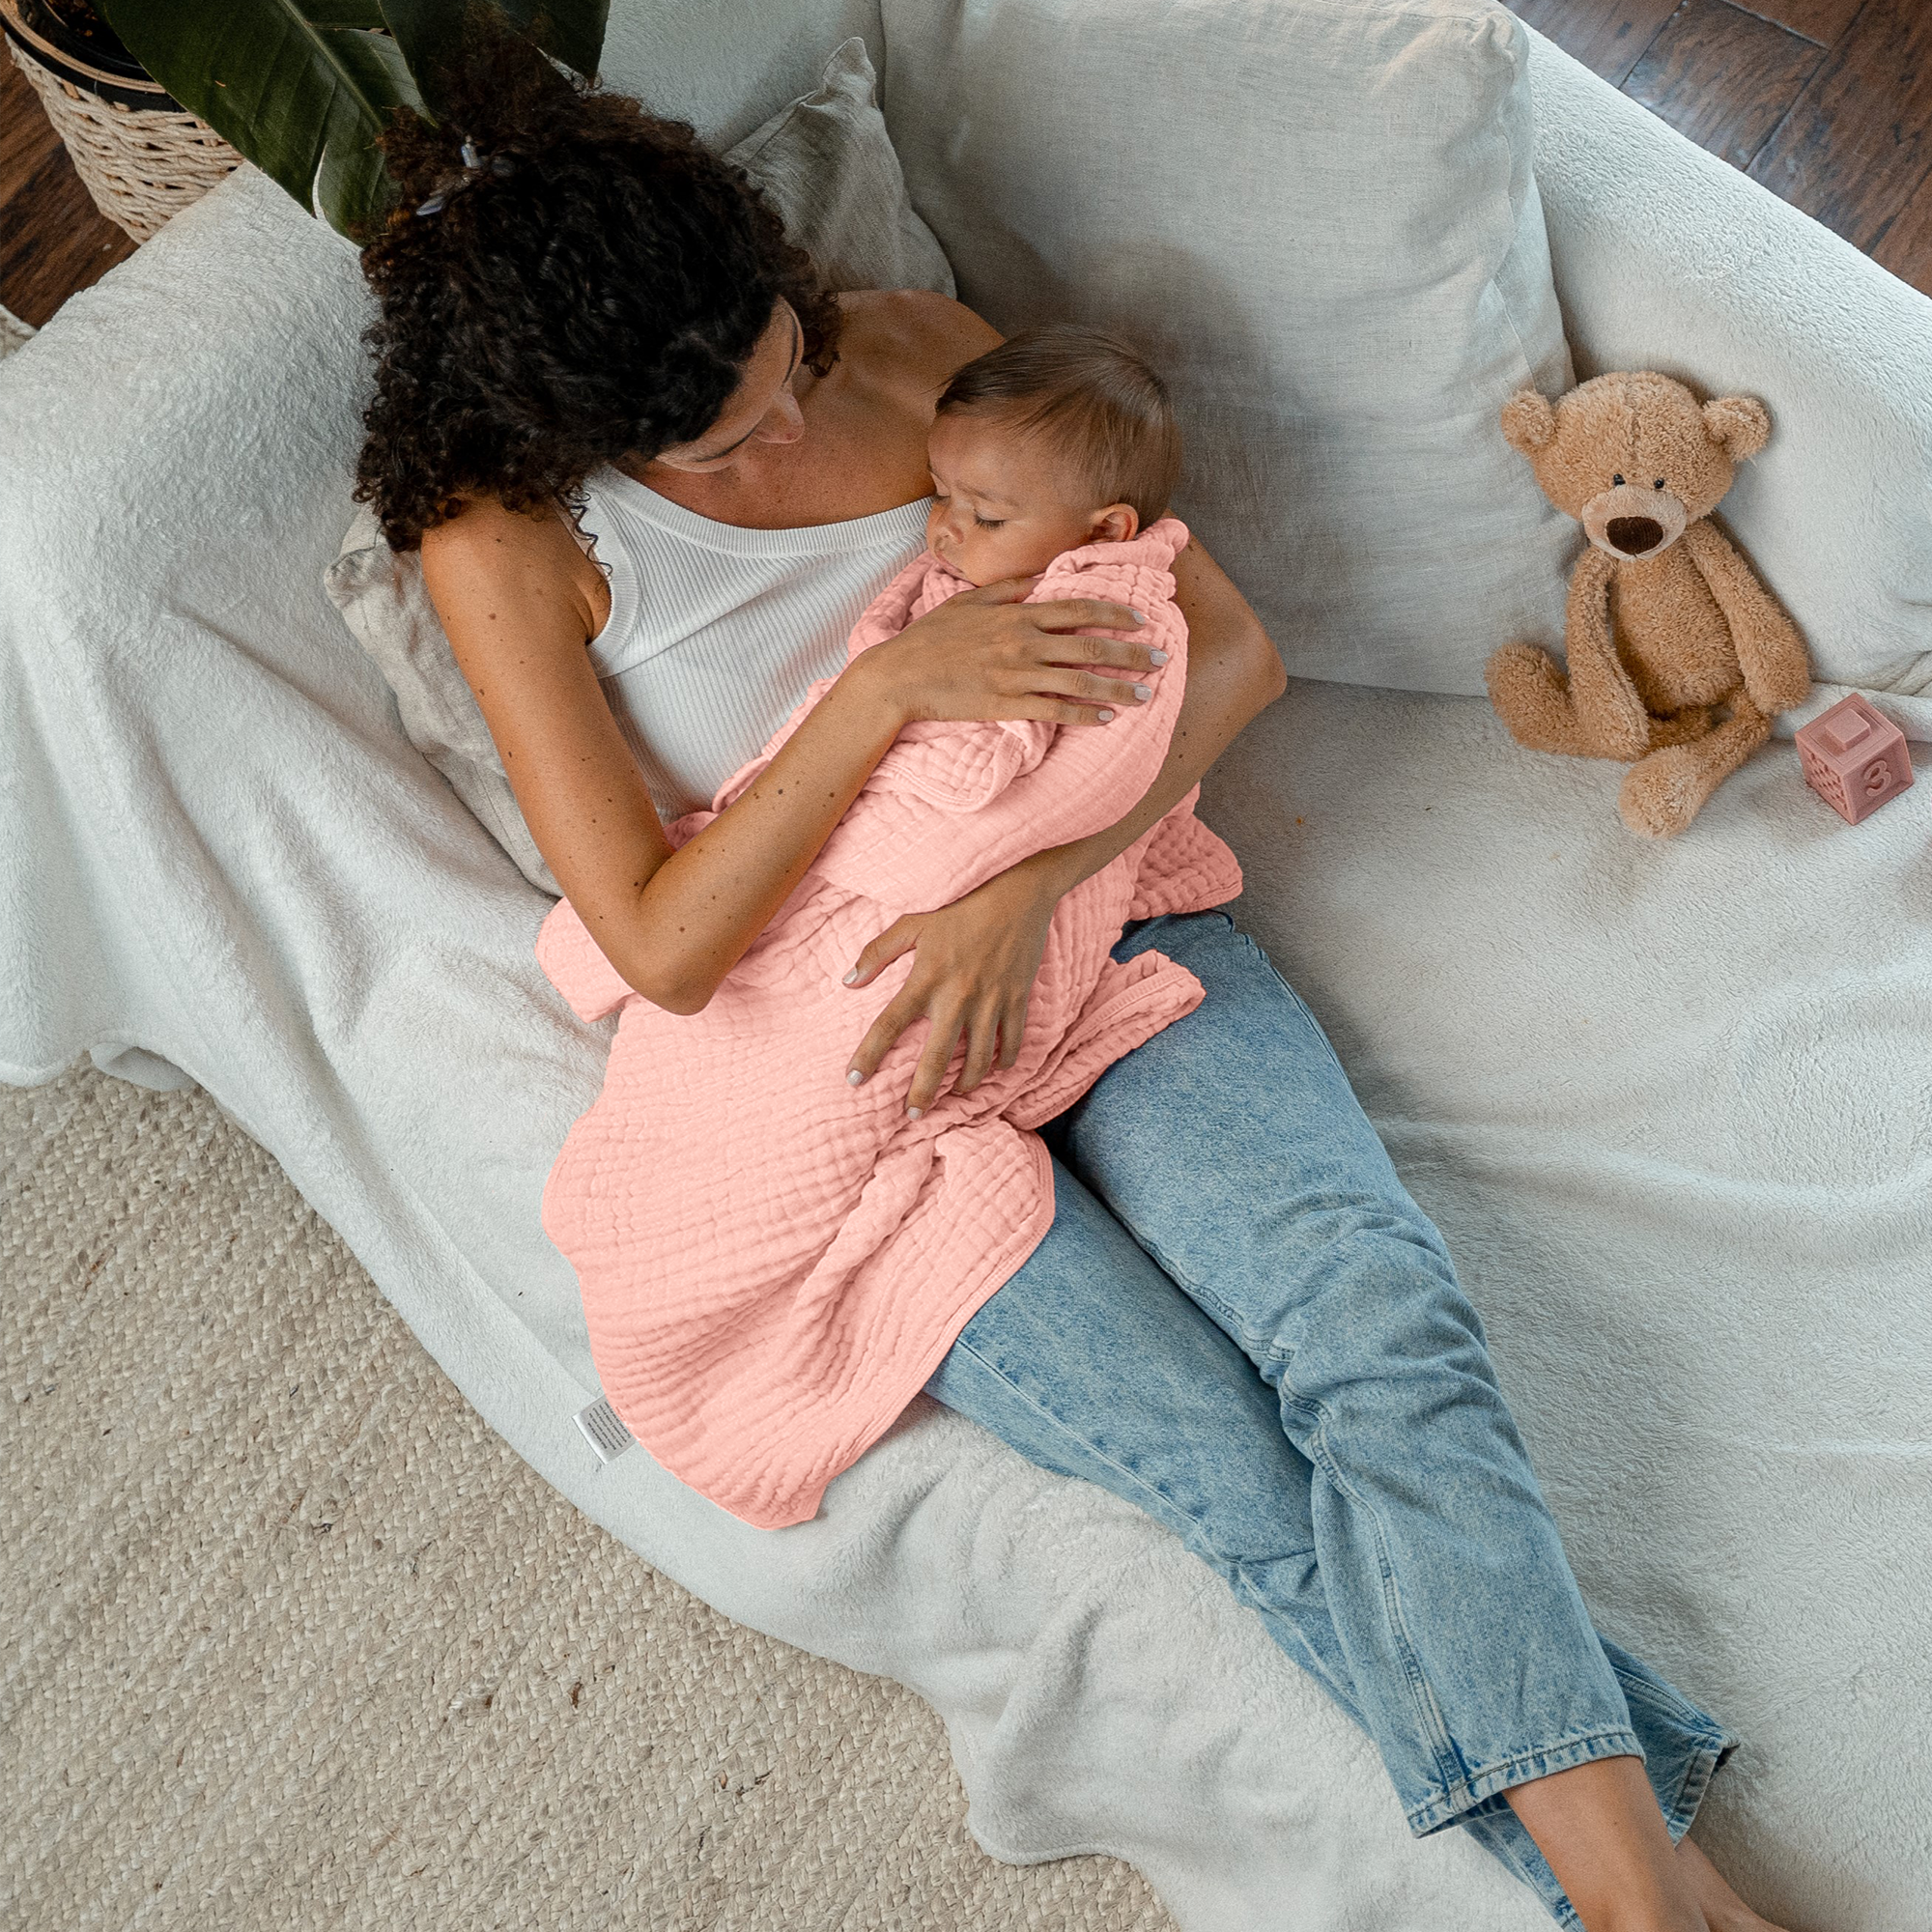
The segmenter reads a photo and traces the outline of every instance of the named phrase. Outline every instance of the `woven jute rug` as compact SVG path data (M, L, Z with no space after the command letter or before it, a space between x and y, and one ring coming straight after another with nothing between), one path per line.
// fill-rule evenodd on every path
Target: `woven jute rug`
M577 1513L488 1431L278 1167L199 1090L156 1096L82 1064L42 1089L0 1089L0 1327L6 1385L0 1578L0 1926L245 1928L755 1928L792 1932L1040 1927L1161 1932L1173 1922L1130 1867L1092 1857L1016 1870L977 1849L938 1717L912 1693L734 1626Z

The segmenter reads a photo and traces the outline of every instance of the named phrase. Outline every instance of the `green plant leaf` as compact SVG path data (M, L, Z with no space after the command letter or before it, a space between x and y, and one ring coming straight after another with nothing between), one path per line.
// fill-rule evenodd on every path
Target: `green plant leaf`
M388 107L404 103L421 109L422 100L395 41L383 33L343 34L340 48L349 66L359 69L364 84L355 95L340 90L332 99L314 192L316 205L337 232L353 237L379 221L394 199L394 188L374 137L382 131ZM365 111L365 103L383 100L388 103L372 124Z
M406 55L412 73L434 109L439 99L437 67L449 51L465 43L471 7L497 13L547 54L587 78L596 77L607 25L609 0L381 0L384 18Z
M323 213L341 233L381 212L391 191L374 142L394 106L423 106L399 47L384 32L378 0L95 0L118 37L169 92L307 209L318 194Z

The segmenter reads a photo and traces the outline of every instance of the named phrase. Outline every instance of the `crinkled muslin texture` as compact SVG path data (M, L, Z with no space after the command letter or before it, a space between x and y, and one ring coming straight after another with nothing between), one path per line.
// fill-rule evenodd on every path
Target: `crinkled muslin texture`
M751 1524L777 1529L815 1516L827 1481L854 1463L915 1397L970 1317L1032 1252L1053 1220L1052 1166L1035 1126L1075 1102L1107 1065L1201 1002L1197 977L1151 949L1124 965L1109 956L1126 920L1220 905L1242 889L1234 853L1192 816L1197 786L1122 854L1061 898L1049 929L1018 1059L963 1094L948 1089L917 1122L905 1115L903 1090L927 1030L909 1028L870 1079L855 1090L845 1081L854 1042L906 980L917 955L901 954L861 993L841 981L866 943L903 914L950 903L1033 852L1101 832L1134 808L1161 769L1185 690L1186 637L1169 566L1188 533L1167 518L1128 543L1087 546L1056 559L1028 600L1094 597L1125 604L1148 617L1134 638L1171 654L1147 679L1154 695L1103 725L1063 726L1043 721L912 724L889 750L792 895L697 1015L673 1015L632 992L564 899L547 917L536 949L545 972L585 1021L621 1012L601 1096L572 1129L544 1190L544 1229L576 1268L603 1391L635 1435L671 1473ZM888 586L853 630L848 662L969 585L928 551ZM818 679L763 753L720 787L713 810L685 815L667 830L681 847L750 786L834 683Z

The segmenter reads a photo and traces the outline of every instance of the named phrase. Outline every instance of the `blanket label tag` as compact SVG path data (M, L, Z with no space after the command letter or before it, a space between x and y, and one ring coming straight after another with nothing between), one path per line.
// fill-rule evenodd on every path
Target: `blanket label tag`
M609 1463L634 1444L635 1439L617 1415L607 1398L603 1396L578 1412L574 1418L577 1424L602 1463Z

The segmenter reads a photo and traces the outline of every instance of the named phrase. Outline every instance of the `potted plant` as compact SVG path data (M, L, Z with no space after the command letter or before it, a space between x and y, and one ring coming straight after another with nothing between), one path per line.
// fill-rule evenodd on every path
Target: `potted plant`
M183 108L129 52L88 0L0 0L0 20L14 62L38 94L96 205L138 242L146 240L173 214L233 170L242 157L202 121Z
M476 8L504 18L557 63L594 76L601 54L609 0L0 0L13 38L14 16L32 9L92 14L126 62L183 119L191 121L228 156L222 174L244 156L346 236L383 214L394 197L376 140L392 109L403 104L434 114L436 58L463 39Z

